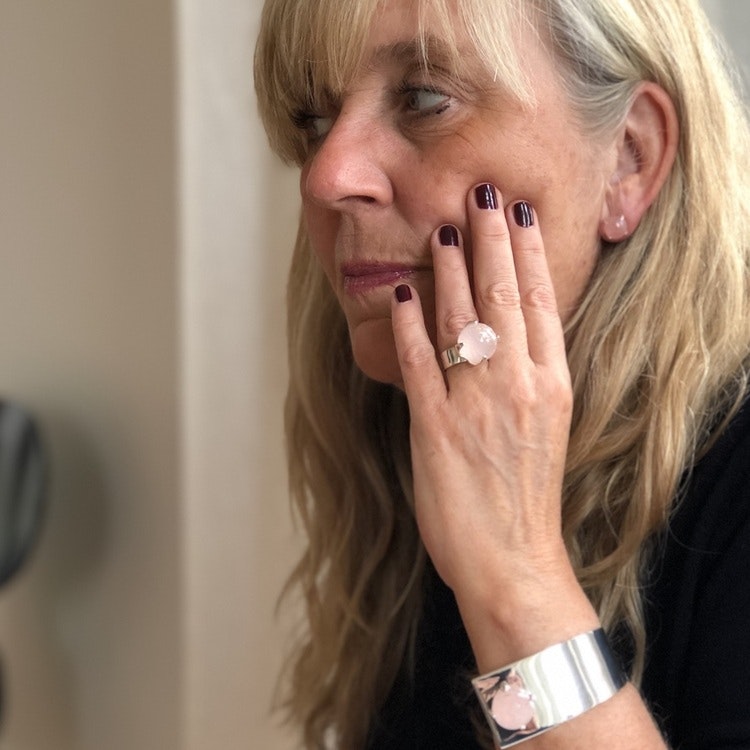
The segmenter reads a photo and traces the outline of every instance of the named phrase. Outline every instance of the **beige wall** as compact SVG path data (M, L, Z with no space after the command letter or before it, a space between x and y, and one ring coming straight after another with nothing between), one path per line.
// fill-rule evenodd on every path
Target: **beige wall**
M284 750L293 746L268 718L267 710L284 634L273 618L273 602L296 549L286 510L280 416L284 377L282 296L288 251L297 213L296 177L268 157L254 108L249 69L261 0L67 0L0 0L0 395L23 401L37 414L50 445L53 468L51 503L41 544L30 565L0 593L0 640L6 703L0 750ZM746 39L750 5L741 0L705 0L736 40Z
M266 715L282 640L273 618L273 604L292 552L283 476L280 415L284 375L282 294L291 228L297 212L295 178L269 160L254 112L250 71L258 3L83 0L55 3L38 0L1 0L0 22L0 395L21 400L36 413L49 442L53 466L52 498L41 543L30 565L0 595L0 641L7 703L0 741L1 750L158 750L284 748L284 742Z
M0 394L24 401L38 416L51 448L53 491L44 536L32 565L0 593L0 638L7 713L0 736L2 750L175 748L179 746L182 667L179 463L177 271L172 14L168 3L139 0L123 3L79 0L63 3L2 1L0 12Z

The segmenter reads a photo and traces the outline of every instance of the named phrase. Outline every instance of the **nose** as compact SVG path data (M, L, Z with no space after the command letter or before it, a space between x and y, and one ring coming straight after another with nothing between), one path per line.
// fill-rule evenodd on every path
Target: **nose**
M387 205L393 200L392 161L394 154L394 144L386 125L377 121L366 113L342 110L314 154L303 175L302 186L304 197L326 207L338 210L353 210L364 205Z

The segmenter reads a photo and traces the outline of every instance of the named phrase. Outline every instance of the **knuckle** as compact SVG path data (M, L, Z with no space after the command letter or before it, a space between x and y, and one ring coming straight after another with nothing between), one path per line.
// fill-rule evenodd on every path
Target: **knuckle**
M461 309L449 311L443 318L443 326L444 330L449 336L456 337L467 325L476 319L476 315L472 311Z
M479 298L484 305L489 307L508 308L517 308L520 304L520 298L517 284L510 281L498 281L485 285L479 293Z
M545 283L537 283L532 285L525 292L523 296L523 303L524 307L536 309L546 312L555 312L557 309L556 297L554 291L550 285Z
M554 412L565 414L572 410L573 402L572 389L567 371L563 369L548 369L540 370L520 368L514 373L513 382L508 389L508 400L522 413L543 412L547 414Z
M413 370L417 370L421 369L429 363L434 363L435 357L435 352L431 345L420 342L405 346L401 353L401 361L402 367Z
M510 233L506 223L499 220L481 228L478 234L481 240L491 245L504 244L510 243Z
M550 378L548 389L548 400L552 403L556 404L561 411L566 413L572 411L573 405L573 398L572 389L569 376L562 373L558 376Z
M521 410L522 413L533 411L539 400L539 395L530 378L519 378L514 384L510 392L510 397L512 402L516 408Z

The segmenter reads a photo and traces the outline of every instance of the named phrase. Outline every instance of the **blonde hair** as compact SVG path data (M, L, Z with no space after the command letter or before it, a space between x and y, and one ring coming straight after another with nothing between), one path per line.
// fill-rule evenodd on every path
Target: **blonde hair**
M745 395L750 333L748 274L749 139L746 113L697 0L545 0L499 3L486 0L422 0L453 45L454 6L471 40L489 64L488 77L526 97L520 63L513 55L513 24L532 22L566 72L560 79L591 137L605 136L621 123L639 81L653 80L666 90L677 108L681 129L677 162L656 201L627 242L605 247L587 292L566 331L575 403L563 497L563 533L580 581L609 631L627 632L634 648L633 676L637 683L643 668L645 636L640 585L653 541L666 523L690 469ZM291 493L310 542L288 584L303 593L308 624L291 659L286 706L292 719L303 726L305 747L322 748L331 732L340 747L362 748L372 716L382 704L403 664L408 666L421 608L421 587L425 558L412 512L407 407L400 391L367 379L353 363L344 317L313 255L301 225L288 287L290 380L286 416ZM304 163L306 143L292 122L296 111L310 106L323 92L342 93L358 67L378 0L268 0L256 54L256 83L260 109L273 148L287 161Z

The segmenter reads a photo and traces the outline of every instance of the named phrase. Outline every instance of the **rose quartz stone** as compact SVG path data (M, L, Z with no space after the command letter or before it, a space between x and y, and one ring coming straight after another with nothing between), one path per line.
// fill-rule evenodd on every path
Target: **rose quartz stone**
M461 332L458 337L458 344L461 345L460 350L460 355L473 365L477 365L483 360L488 359L494 354L497 344L497 336L490 326L475 321L467 325Z
M516 730L525 729L532 721L534 717L534 708L532 698L528 691L524 690L518 679L514 680L511 676L498 691L492 699L491 710L492 715L499 725L508 730Z

